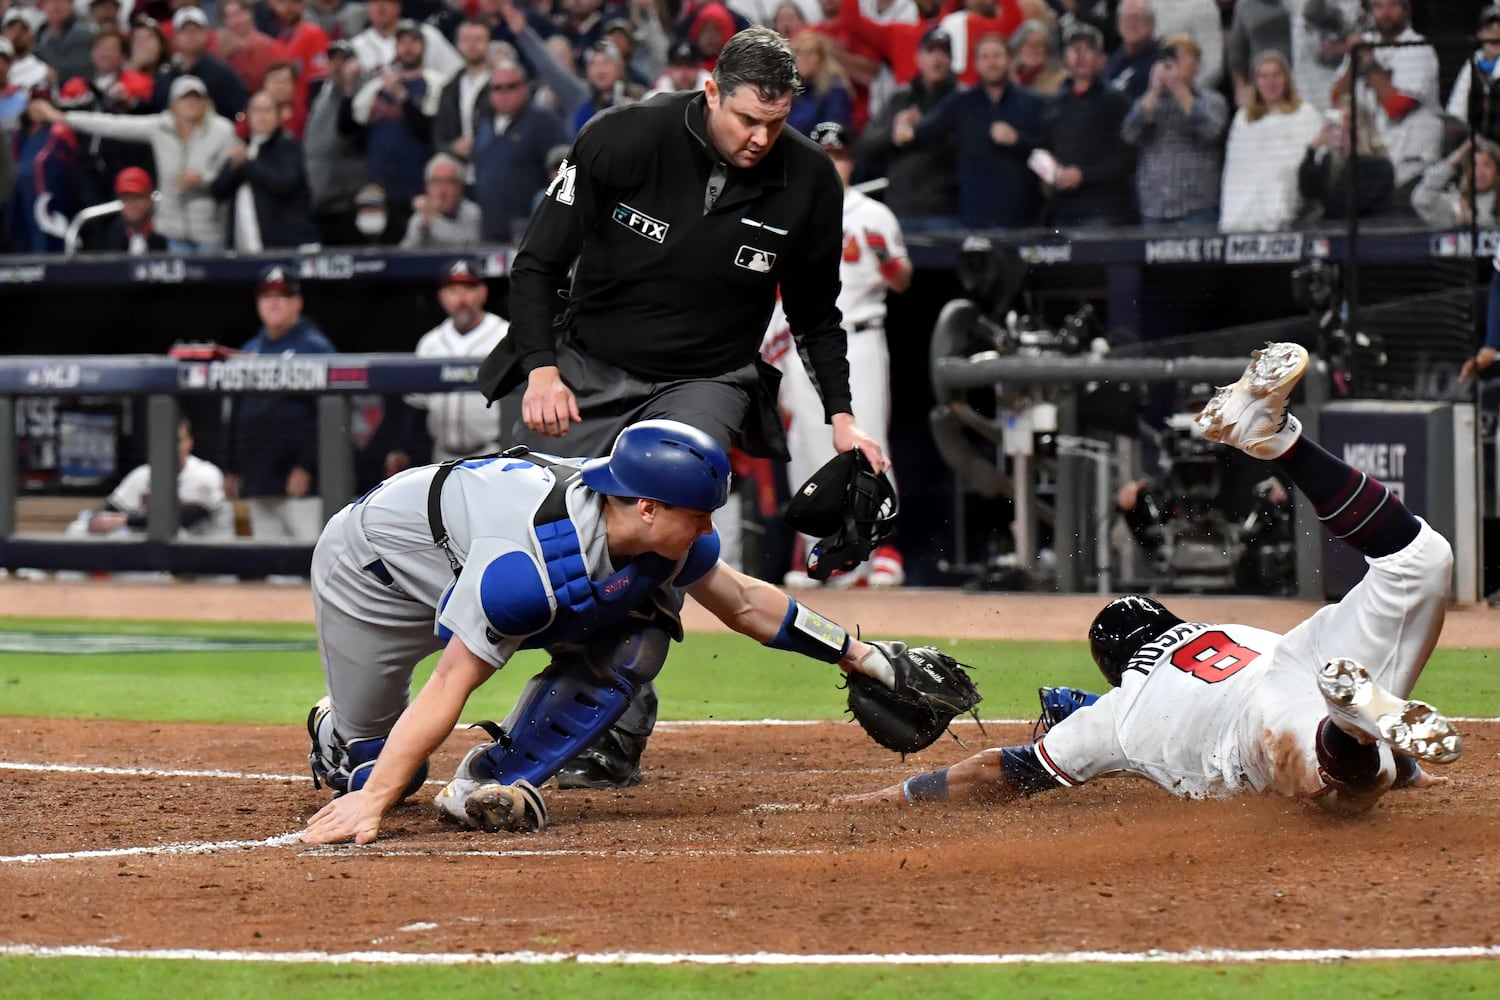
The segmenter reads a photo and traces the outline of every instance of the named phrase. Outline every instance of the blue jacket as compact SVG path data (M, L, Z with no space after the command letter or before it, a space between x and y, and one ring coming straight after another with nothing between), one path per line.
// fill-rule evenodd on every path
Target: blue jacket
M493 116L488 115L475 124L474 161L476 172L475 198L482 210L482 236L486 242L510 243L514 240L513 225L529 218L534 197L548 182L545 159L548 149L568 142L566 126L555 113L530 102L509 124L502 136L496 136Z
M965 227L976 229L1033 227L1040 223L1042 200L1038 178L1027 165L1027 158L1036 146L1041 129L1045 102L1029 90L1013 85L1007 86L998 101L992 101L983 85L951 93L922 118L916 129L916 142L925 145L949 136L956 145L959 183L959 218ZM1018 132L1018 142L1008 146L995 143L991 137L991 125L1004 121Z
M318 463L316 396L250 396L241 397L235 408L227 471L239 474L241 497L284 497L287 477L295 466L313 473L315 494ZM336 354L336 349L322 332L306 318L299 319L282 337L270 339L263 328L240 349L249 355Z

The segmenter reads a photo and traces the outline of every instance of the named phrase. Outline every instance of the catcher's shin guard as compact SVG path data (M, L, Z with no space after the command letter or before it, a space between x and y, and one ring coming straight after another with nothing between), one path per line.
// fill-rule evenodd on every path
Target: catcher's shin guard
M508 720L508 730L487 722L481 724L496 741L465 759L460 776L510 785L521 779L538 787L621 718L639 686L654 678L665 660L669 639L663 630L651 627L611 640L602 658L559 657L529 684L517 709Z
M334 729L330 701L326 695L311 710L308 719L308 729L311 742L309 761L315 787L326 785L334 791L335 797L360 789L364 786L386 741L384 737L359 739L345 742ZM403 791L403 799L421 788L428 775L428 764L424 760Z

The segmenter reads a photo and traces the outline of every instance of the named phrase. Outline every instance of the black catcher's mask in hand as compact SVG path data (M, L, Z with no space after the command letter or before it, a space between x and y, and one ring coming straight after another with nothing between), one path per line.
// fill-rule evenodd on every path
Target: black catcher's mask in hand
M807 558L807 572L814 580L827 580L834 572L851 570L869 557L874 548L894 533L899 508L894 488L885 473L876 473L867 458L856 448L836 456L811 476L791 498L783 518L787 525L797 531L821 538Z

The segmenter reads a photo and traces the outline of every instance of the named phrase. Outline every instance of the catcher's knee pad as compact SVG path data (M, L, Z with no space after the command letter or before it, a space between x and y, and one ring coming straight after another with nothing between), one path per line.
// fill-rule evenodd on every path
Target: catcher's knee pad
M486 725L497 741L465 758L460 775L509 785L520 779L539 786L622 717L639 687L657 674L664 661L669 641L665 631L652 627L617 635L607 649L600 643L590 643L586 655L559 657L530 685L507 733Z
M311 744L309 759L315 787L326 785L332 789L336 796L360 789L364 786L386 741L384 737L360 739L346 742L334 729L330 701L325 695L309 713L308 728ZM423 761L403 792L403 798L417 792L428 776L428 763Z

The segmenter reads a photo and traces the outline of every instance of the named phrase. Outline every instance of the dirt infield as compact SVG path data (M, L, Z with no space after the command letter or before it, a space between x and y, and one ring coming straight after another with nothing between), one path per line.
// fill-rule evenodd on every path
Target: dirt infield
M1061 791L1003 808L953 807L853 812L819 805L829 793L874 787L965 754L947 740L904 762L872 745L852 725L663 727L650 745L646 784L623 792L548 792L554 826L538 837L483 835L443 824L424 800L397 809L375 846L313 849L269 839L296 830L323 799L302 776L307 737L300 728L74 722L0 717L0 762L53 768L0 771L0 943L263 951L546 952L1030 953L1081 950L1434 947L1500 944L1500 869L1496 866L1500 725L1468 724L1466 751L1445 787L1392 794L1360 821L1337 821L1283 799L1186 802L1132 779ZM830 596L821 609L882 634L991 635L1042 637L1079 635L1099 600L906 593ZM205 589L144 588L130 607L121 588L7 583L0 587L5 612L114 616L202 617ZM306 620L306 592L269 588L251 598L240 587L222 589L248 619ZM1211 613L1277 627L1301 619L1307 608L1233 601ZM1451 614L1447 643L1496 645L1490 613L1477 610ZM434 774L447 773L472 738L455 734L435 761ZM1029 730L1013 725L990 733L992 743L1022 742ZM121 772L87 778L55 767L102 765ZM1475 623L1457 642L1454 624Z

